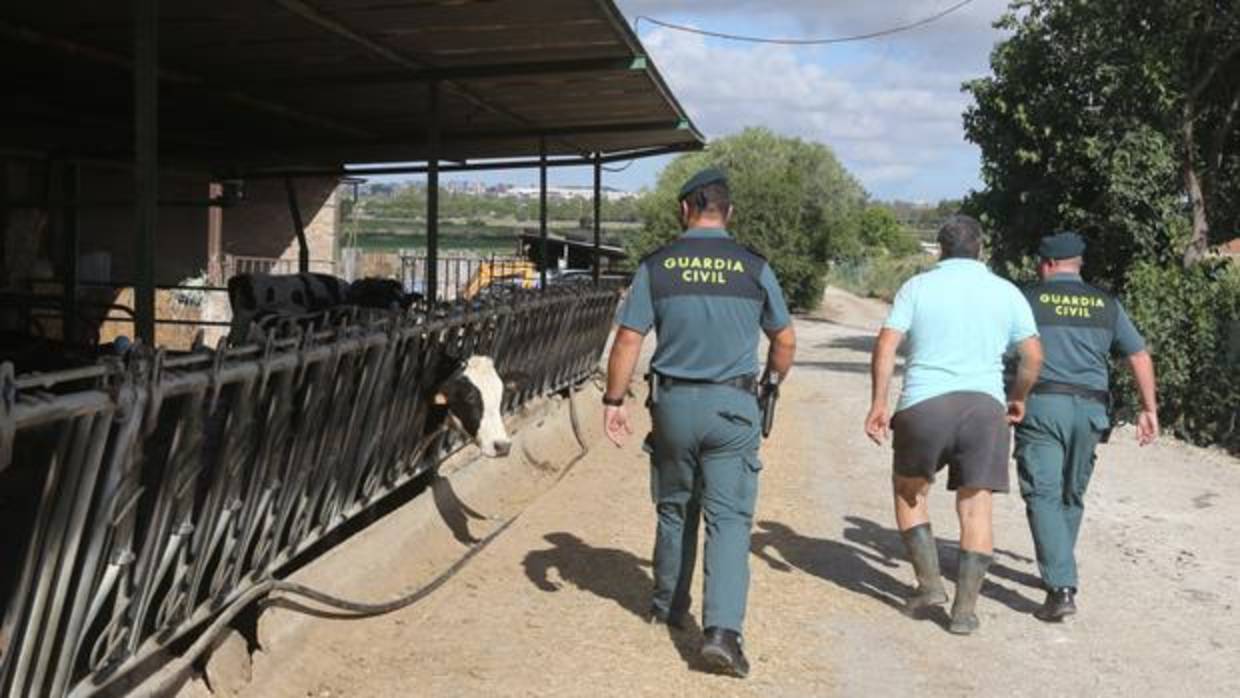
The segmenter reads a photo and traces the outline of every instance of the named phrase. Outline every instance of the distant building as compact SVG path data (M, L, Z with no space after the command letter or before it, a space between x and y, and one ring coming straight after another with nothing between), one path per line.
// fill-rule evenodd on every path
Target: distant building
M547 191L548 199L593 199L593 188L589 186L548 186ZM496 187L491 190L498 196L526 199L537 199L541 194L538 186L506 186L502 188ZM635 197L635 193L604 187L601 194L605 200L612 201L622 200Z

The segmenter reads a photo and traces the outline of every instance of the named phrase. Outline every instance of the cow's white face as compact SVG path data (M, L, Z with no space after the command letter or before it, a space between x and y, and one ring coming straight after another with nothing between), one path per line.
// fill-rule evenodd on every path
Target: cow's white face
M512 445L502 419L502 407L505 385L496 370L492 358L475 355L466 360L459 374L441 387L436 399L447 405L450 418L478 445L484 455L490 457L501 457L507 455Z
M475 440L486 456L500 456L507 455L511 445L501 414L504 385L497 372L491 358L482 356L472 356L467 360L463 376L473 384L481 394L482 413Z

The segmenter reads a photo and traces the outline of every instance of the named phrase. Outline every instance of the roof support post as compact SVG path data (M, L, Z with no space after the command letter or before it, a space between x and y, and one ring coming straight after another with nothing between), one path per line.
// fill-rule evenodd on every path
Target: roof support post
M430 115L428 137L430 156L427 165L427 197L426 204L427 250L424 295L429 304L434 304L438 299L439 217L439 167L440 145L440 83L432 80L429 84L429 99Z
M285 177L284 180L290 214L298 244L298 267L299 273L308 273L310 269L310 264L308 243L305 234L304 222L301 213L295 185L292 177Z
M594 207L593 218L594 245L593 250L593 282L596 287L600 282L601 246L601 212L602 190L602 168L601 153L595 152L593 160L593 203Z
M222 286L226 281L223 270L222 237L223 230L222 209L218 206L210 206L207 210L207 262L208 284L214 286ZM213 181L208 184L208 199L214 201L223 197L223 185L217 181Z
M540 200L539 213L540 247L539 251L540 269L540 289L545 292L547 285L547 269L549 264L548 247L547 175L548 176L546 138L540 138L539 193Z
M133 74L134 78L135 197L135 213L136 235L135 246L134 305L137 338L151 347L155 342L155 295L154 252L158 205L158 0L133 0L134 46Z
M62 338L67 342L75 342L79 339L78 302L79 214L78 208L74 205L61 209L60 216L63 237L61 246L64 254L63 265ZM79 201L80 191L79 167L76 161L68 161L63 165L61 183L61 193L66 201L75 202Z

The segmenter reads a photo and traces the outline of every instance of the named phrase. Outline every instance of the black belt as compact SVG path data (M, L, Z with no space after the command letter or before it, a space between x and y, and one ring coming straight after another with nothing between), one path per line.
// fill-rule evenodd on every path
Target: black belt
M1110 392L1105 390L1098 390L1074 384L1052 381L1040 381L1032 389L1033 394L1054 394L1071 395L1094 400L1104 405L1110 405Z
M660 387L691 386L718 385L735 388L747 393L756 394L758 382L755 375L743 375L728 379L721 380L699 379L689 379L666 376L661 374L654 374L657 378Z

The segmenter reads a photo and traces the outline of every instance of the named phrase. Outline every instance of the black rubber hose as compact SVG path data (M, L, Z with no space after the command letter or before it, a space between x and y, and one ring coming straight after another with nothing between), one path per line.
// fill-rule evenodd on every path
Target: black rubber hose
M298 583L281 580L270 580L256 585L225 607L188 650L143 682L131 695L140 697L161 698L172 695L192 674L194 662L211 648L217 638L246 607L273 592L280 592L309 599L320 604L349 612L360 618L390 613L407 607L425 598L445 584L511 526L525 512L524 508L475 544L454 564L427 584L409 594L386 603L361 603L337 597ZM557 479L557 484L590 452L581 430L574 397L576 391L570 391L568 397L571 428L581 450L566 466Z

